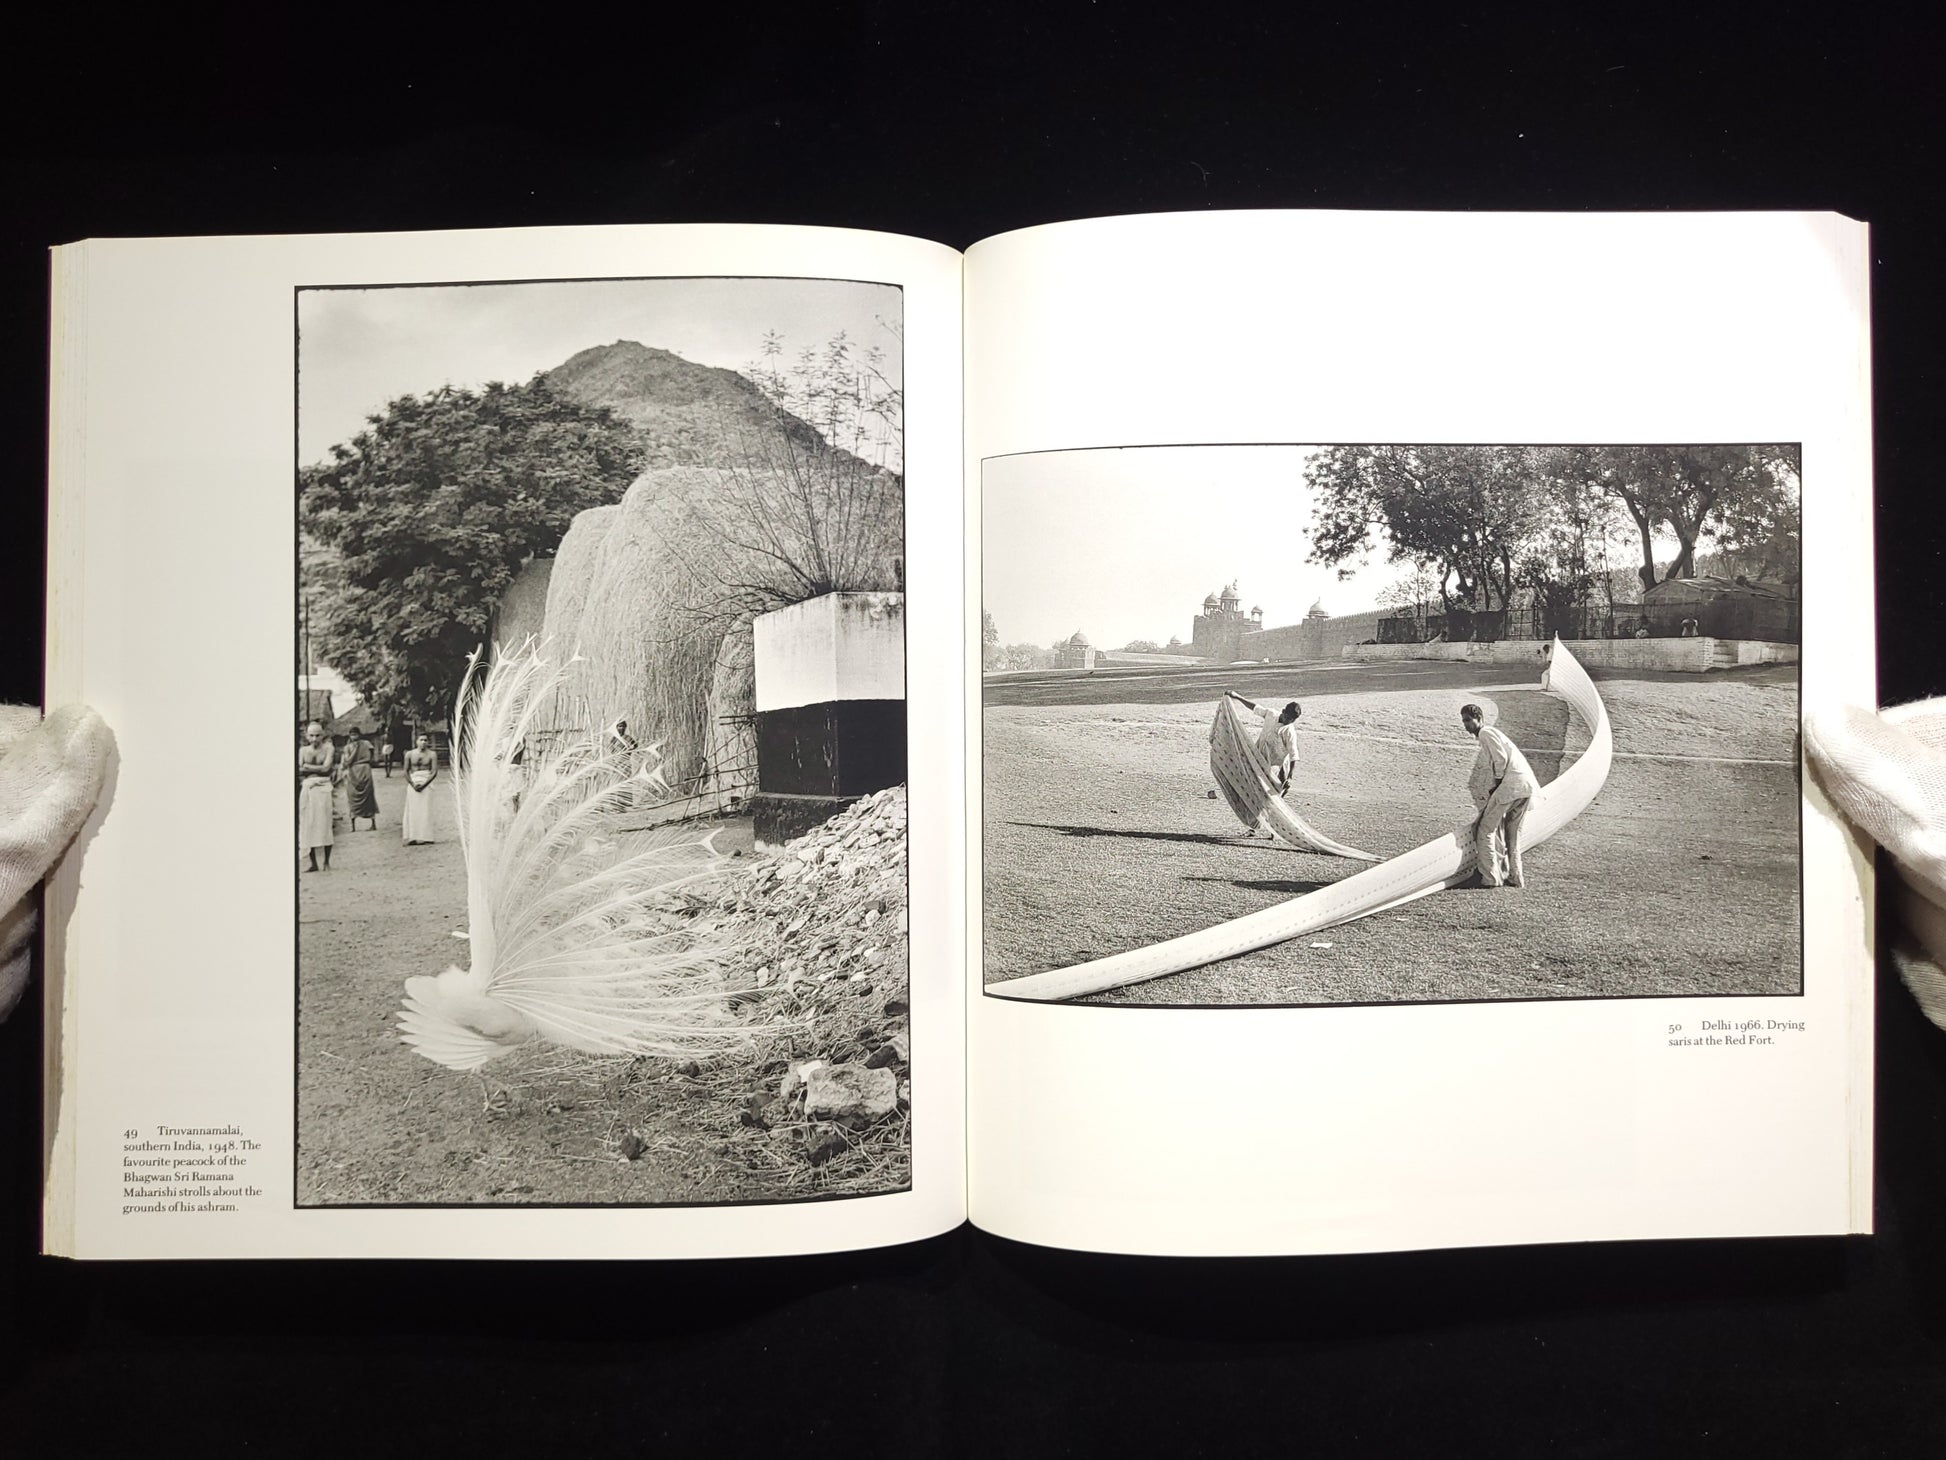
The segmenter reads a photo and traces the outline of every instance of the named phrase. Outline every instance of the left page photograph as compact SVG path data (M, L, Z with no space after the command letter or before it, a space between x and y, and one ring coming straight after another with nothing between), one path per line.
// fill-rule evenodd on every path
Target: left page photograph
M957 714L909 716L909 704L958 702L959 256L934 244L833 230L666 226L436 235L95 242L56 253L48 695L100 708L120 742L104 805L50 891L48 1250L80 1256L725 1256L816 1251L913 1240L964 1219L962 941Z

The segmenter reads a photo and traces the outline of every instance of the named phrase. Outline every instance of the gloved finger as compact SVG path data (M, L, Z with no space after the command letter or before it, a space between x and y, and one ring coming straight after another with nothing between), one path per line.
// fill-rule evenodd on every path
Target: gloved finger
M1899 918L1911 936L1893 945L1894 964L1929 1020L1946 1029L1946 910L1900 876L1894 891Z
M1894 856L1916 883L1946 898L1946 701L1928 701L1882 715L1853 707L1806 717L1805 746L1818 778L1842 813Z
M86 707L63 707L30 729L0 744L0 1019L11 1010L25 984L35 931L32 890L72 839L96 802L114 738L100 717ZM22 716L9 715L4 728L10 732L20 728Z

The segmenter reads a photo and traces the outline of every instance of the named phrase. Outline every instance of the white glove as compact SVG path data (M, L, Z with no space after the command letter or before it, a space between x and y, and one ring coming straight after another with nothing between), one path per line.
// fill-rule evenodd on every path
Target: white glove
M1811 762L1835 805L1889 854L1900 880L1891 891L1908 935L1892 948L1893 961L1929 1019L1946 1028L1946 698L1927 700L1874 713L1856 708L1807 717L1804 742Z
M64 707L42 721L38 709L0 705L0 1019L4 1019L18 1001L27 981L37 921L34 889L86 819L99 793L113 736L99 716L86 707Z

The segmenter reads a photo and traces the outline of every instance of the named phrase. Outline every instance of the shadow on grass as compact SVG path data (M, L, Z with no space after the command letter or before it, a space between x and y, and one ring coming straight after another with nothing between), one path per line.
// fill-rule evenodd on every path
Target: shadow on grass
M1220 883L1240 889L1270 893L1288 897L1293 897L1331 885L1331 881L1261 880L1250 880L1203 876L1186 876L1181 880L1188 882Z
M1049 830L1069 837L1080 838L1109 837L1129 839L1178 842L1235 848L1250 845L1247 833L1219 835L1201 833L1130 830L1106 827L1010 822L1006 825L1027 829Z

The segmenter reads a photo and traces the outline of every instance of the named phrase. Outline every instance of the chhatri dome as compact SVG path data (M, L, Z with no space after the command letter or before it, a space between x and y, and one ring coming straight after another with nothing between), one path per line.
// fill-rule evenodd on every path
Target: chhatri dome
M1207 595L1203 601L1203 607L1206 612L1214 612L1219 606L1219 602L1216 593L1212 592Z
M1315 601L1306 614L1306 619L1328 619L1331 615L1323 607L1321 598Z
M1074 648L1085 648L1090 647L1090 641L1083 631L1077 630L1067 642Z

